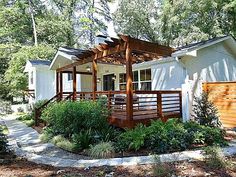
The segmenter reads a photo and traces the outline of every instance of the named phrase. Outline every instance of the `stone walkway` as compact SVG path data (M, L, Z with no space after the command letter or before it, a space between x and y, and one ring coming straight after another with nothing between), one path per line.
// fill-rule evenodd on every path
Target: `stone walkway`
M0 119L0 124L4 124L8 127L9 133L9 143L15 152L17 156L23 157L31 161L36 163L41 164L51 165L57 167L83 167L101 166L105 165L109 166L122 165L127 165L146 164L155 163L155 157L153 156L127 157L123 158L101 159L97 159L89 160L88 157L83 156L76 154L70 153L59 148L50 143L43 143L40 141L38 132L30 127L28 127L23 123L17 120L16 121L16 116L8 116ZM203 159L202 150L196 150L194 151L186 151L160 155L161 162L167 162L185 160L192 160ZM223 148L223 151L226 156L236 154L236 142L232 142L229 147Z

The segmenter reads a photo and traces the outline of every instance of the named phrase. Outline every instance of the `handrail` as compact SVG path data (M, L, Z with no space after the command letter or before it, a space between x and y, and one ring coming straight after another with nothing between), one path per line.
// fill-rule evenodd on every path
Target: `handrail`
M41 110L45 107L52 101L56 98L59 98L57 97L61 94L59 93L58 93L50 99L42 105L40 107L36 108L35 108L34 112L35 110L35 125L37 126L39 122L38 123L40 115L41 114Z
M71 93L63 99L67 100L69 99L73 96L74 92L71 92Z

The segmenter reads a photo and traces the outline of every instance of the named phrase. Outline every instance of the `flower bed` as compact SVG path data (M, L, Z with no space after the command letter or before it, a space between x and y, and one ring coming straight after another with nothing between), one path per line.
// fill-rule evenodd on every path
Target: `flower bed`
M66 150L98 158L127 156L134 155L146 155L152 153L156 154L161 153L180 151L188 149L193 149L200 146L219 145L226 145L224 138L224 131L219 128L200 125L195 122L182 123L176 119L171 119L166 122L165 123L159 120L153 121L150 126L139 125L132 129L122 130L109 126L107 119L110 112L104 107L104 100L98 100L97 102L89 101L80 101L76 102L66 101L58 103L54 103L44 110L42 115L42 119L47 122L47 126L43 131L41 138L45 143L49 141Z

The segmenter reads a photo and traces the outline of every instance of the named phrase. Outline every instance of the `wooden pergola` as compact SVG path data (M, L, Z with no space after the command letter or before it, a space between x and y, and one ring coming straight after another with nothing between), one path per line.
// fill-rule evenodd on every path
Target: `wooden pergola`
M105 36L99 36L100 38L104 38L104 42L99 44L95 47L88 50L80 50L80 52L76 54L77 59L71 64L56 69L56 98L60 100L63 99L63 80L62 73L72 73L73 83L73 92L68 94L66 98L67 100L70 96L72 100L76 100L78 93L76 89L76 74L88 75L92 75L92 99L95 100L99 92L97 92L97 73L98 63L107 64L118 65L122 65L126 66L126 91L123 93L126 94L126 99L125 103L126 111L124 120L121 121L124 123L114 123L118 126L123 127L132 127L136 124L133 123L133 117L134 113L133 108L133 96L134 92L133 87L133 79L132 64L142 63L143 62L170 56L174 51L174 49L170 47L161 45L157 43L153 43L133 38L129 36L123 35L119 35L119 38L108 38ZM88 63L92 63L92 72L81 72L76 70L76 66L82 65ZM159 94L162 92L149 92L152 94ZM112 120L109 122L116 122L116 120ZM144 93L146 91L140 91L140 93ZM160 109L158 114L162 114ZM156 101L161 100L158 97Z

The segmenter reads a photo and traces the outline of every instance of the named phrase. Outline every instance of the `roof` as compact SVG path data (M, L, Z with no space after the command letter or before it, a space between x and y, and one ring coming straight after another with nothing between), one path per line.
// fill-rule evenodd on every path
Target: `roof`
M46 60L27 60L33 65L31 66L40 65L45 65L50 66L51 62L52 61Z
M217 37L202 41L189 44L187 44L187 45L176 48L176 50L189 49L190 49L194 48L199 47L206 44L211 43L218 40L229 36L220 36L222 37Z
M171 55L174 56L181 56L185 55L190 52L193 51L198 50L202 48L204 48L217 43L230 39L235 42L235 39L231 36L219 36L221 37L217 37L202 41L194 43L189 44L181 47L176 48L176 51Z

